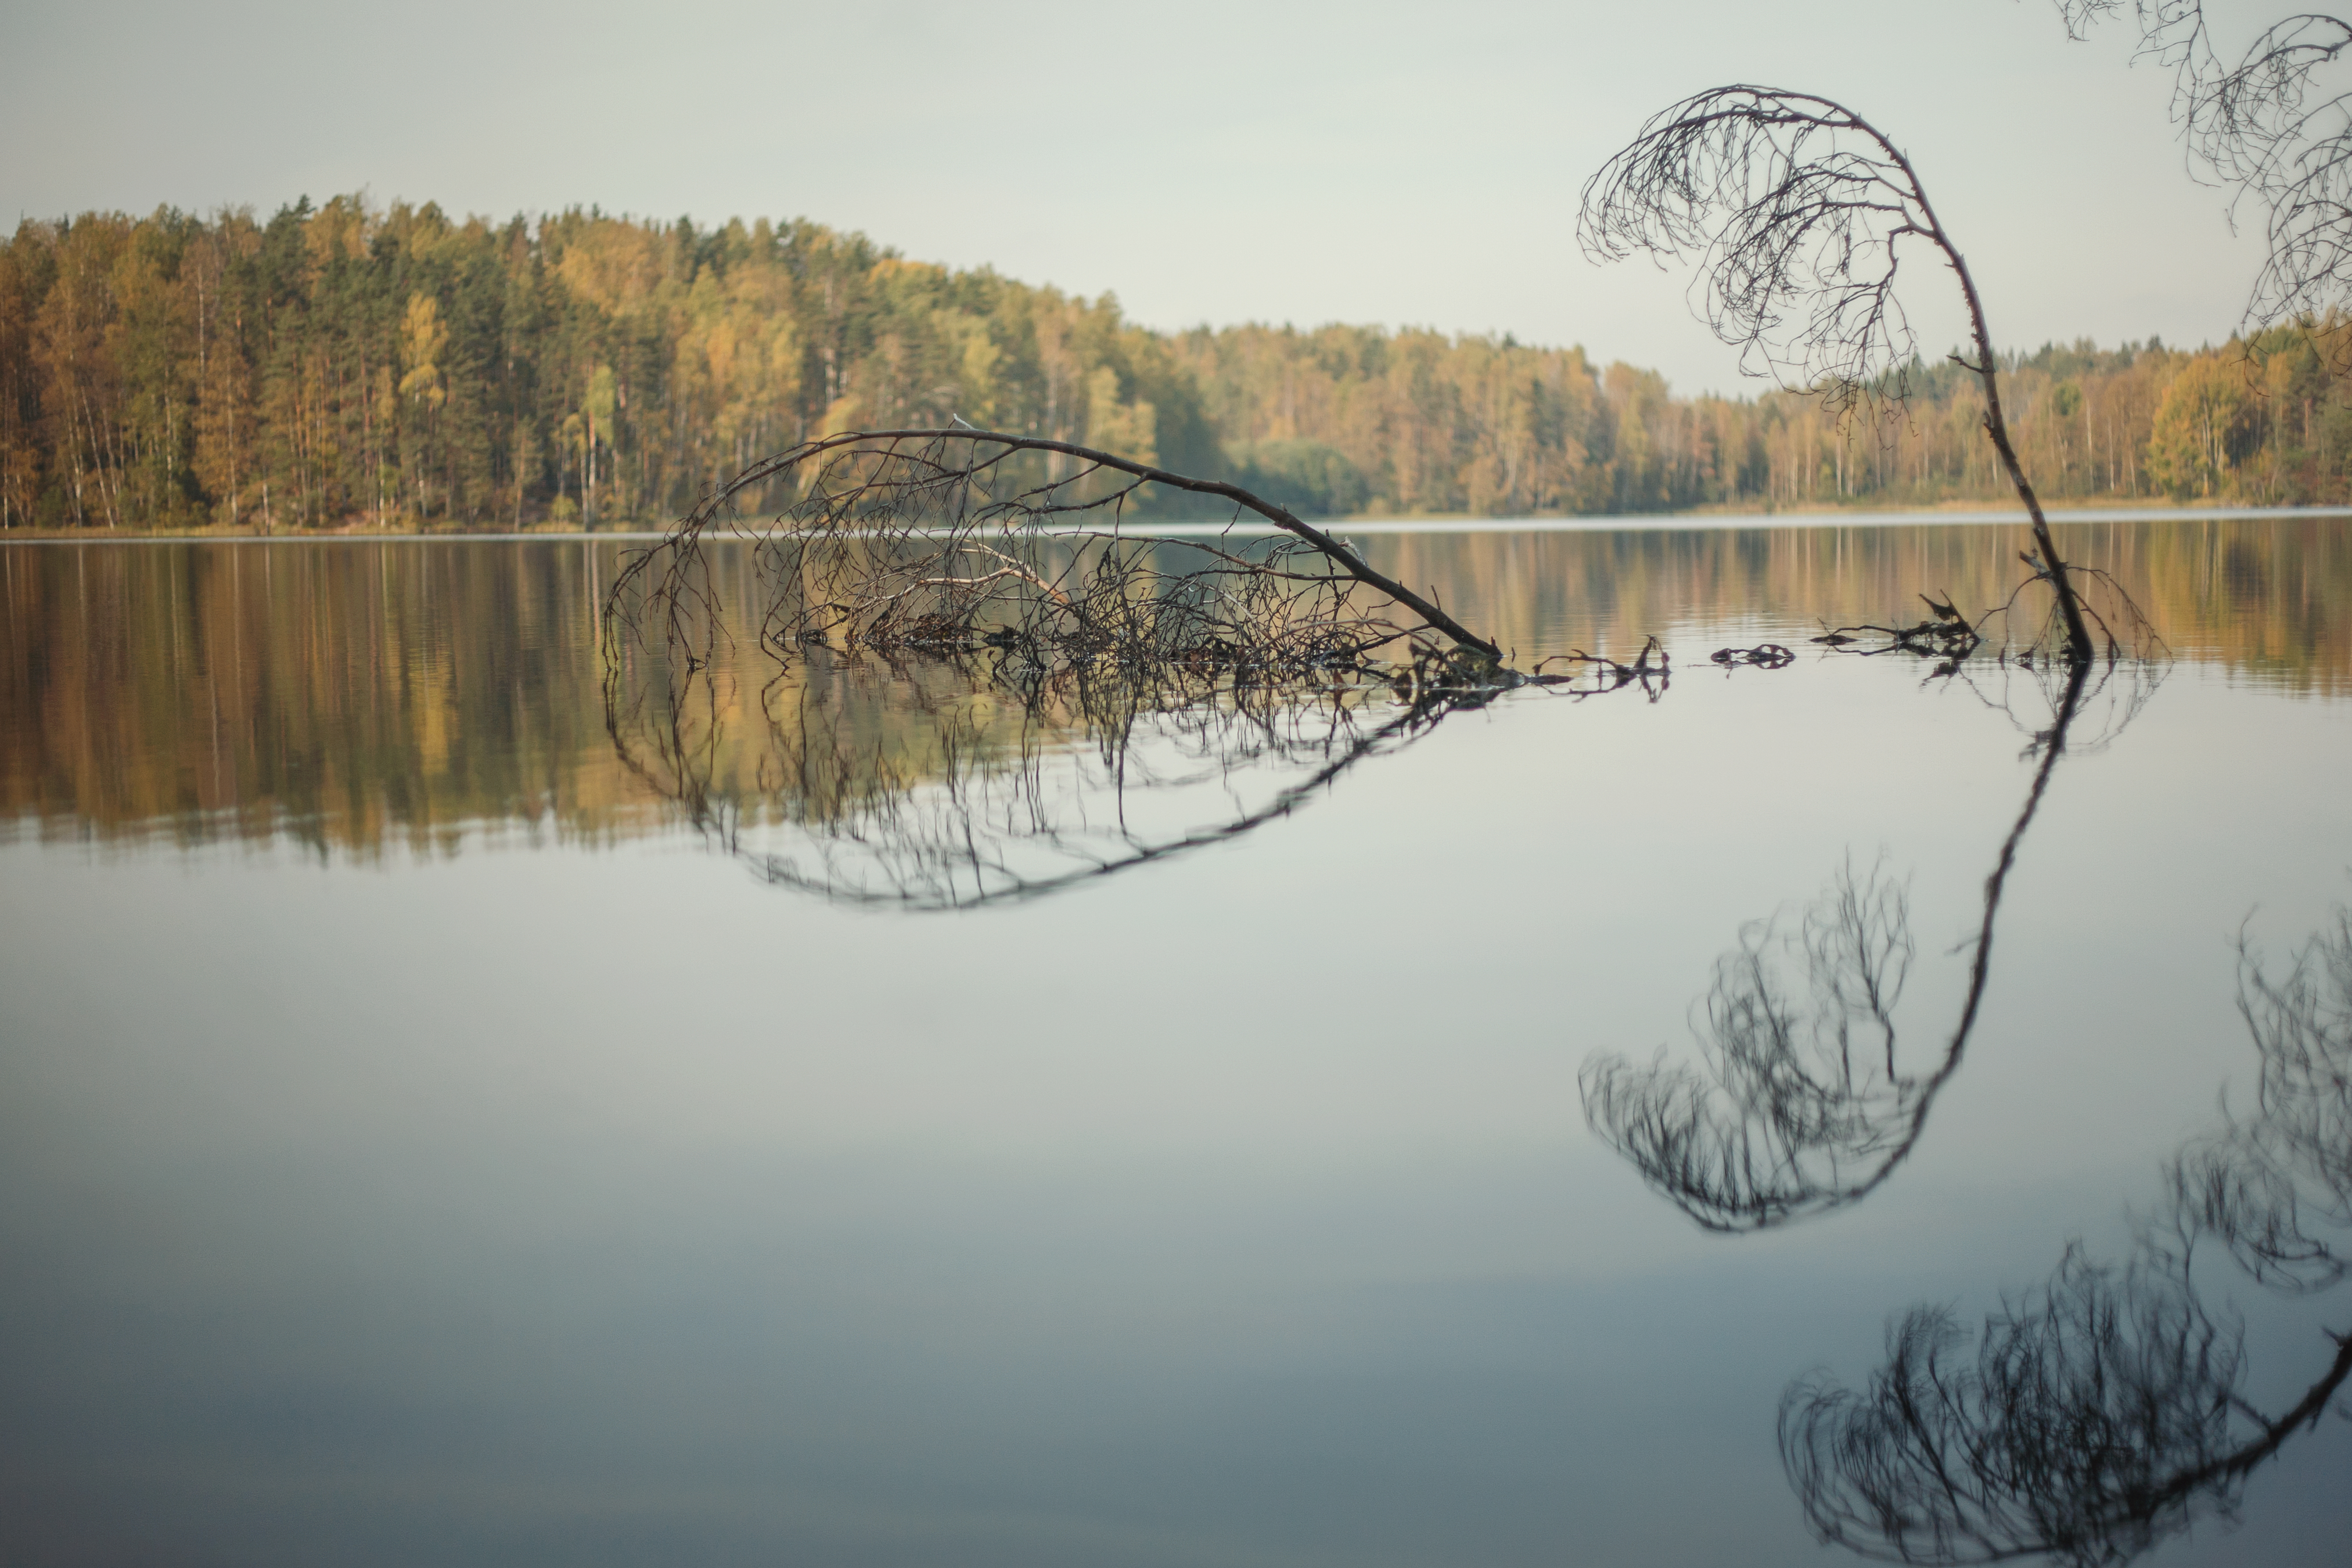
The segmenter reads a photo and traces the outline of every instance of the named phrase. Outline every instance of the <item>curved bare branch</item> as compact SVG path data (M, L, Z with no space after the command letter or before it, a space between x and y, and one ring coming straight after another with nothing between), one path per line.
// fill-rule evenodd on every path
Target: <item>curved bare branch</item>
M666 645L707 660L723 630L713 614L701 544L715 530L755 540L771 597L761 629L769 645L830 636L866 647L953 647L1007 637L1082 657L1181 658L1312 667L1381 644L1433 634L1468 657L1499 664L1502 650L1461 625L1437 603L1377 571L1344 543L1277 505L1226 482L1198 479L1072 443L960 427L835 433L756 462L710 494L658 544L631 560L606 599L605 631L640 635L657 623ZM1156 539L1126 529L1124 513L1146 484L1217 498L1271 524L1325 570L1302 577L1286 551L1248 560L1228 552L1172 574L1155 564ZM771 521L745 525L737 505L782 488L788 499ZM1091 551L1061 551L1055 539L1078 533L1096 542ZM1417 626L1391 619L1390 605L1418 618ZM1365 590L1385 603L1360 605Z
M1722 341L1740 351L1743 371L1822 396L1840 416L1881 400L1901 405L1917 343L1895 291L1906 241L1922 241L1949 267L1965 299L1976 359L1960 363L1979 376L1986 399L1983 425L2032 522L2041 564L2062 610L2069 658L2079 664L2093 658L2093 641L2041 505L2011 442L1999 391L1998 363L1979 293L1958 249L1941 224L1909 160L1885 133L1849 108L1814 94L1737 83L1699 93L1655 115L1586 184L1581 196L1579 239L1589 258L1612 261L1638 254L1697 263L1695 310Z
M2172 112L2191 172L2231 191L2228 211L2233 227L2247 205L2258 208L2267 248L2241 321L2242 333L2289 321L2320 318L2352 305L2352 86L2328 74L2352 49L2352 24L2325 13L2293 14L2264 28L2232 60L2218 44L2201 0L2132 0L2129 10L2141 37L2136 56L2173 73ZM2125 0L2056 0L2069 35L2081 39L2095 24L2125 12Z

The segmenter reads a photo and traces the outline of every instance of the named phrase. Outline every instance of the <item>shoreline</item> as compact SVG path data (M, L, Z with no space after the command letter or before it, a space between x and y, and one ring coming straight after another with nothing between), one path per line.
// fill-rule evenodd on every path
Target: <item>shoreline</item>
M1875 528L2023 525L2029 520L2022 509L1921 509L1746 512L1706 511L1517 517L1381 516L1307 520L1326 530L1350 534L1770 531L1814 528ZM0 544L481 542L564 542L646 543L667 538L666 530L345 530L272 532L196 530L143 533L97 529L26 531L0 531ZM2352 505L2300 507L2106 507L2046 510L2053 527L2093 523L2352 519ZM1137 535L1176 538L1283 532L1270 522L1254 518L1227 523L1181 520L1137 526Z

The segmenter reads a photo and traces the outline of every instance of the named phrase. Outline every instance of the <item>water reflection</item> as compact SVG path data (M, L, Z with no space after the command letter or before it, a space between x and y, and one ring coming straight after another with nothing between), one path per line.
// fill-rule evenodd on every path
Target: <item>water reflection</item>
M621 763L605 734L595 611L620 563L616 545L580 542L300 542L246 544L9 546L0 560L0 833L29 830L113 840L162 835L187 844L287 836L323 854L445 850L484 825L591 841L653 830L665 815ZM1925 587L1969 609L1995 604L2015 584L2011 531L1984 526L1758 531L1378 536L1365 542L1375 565L1404 580L1443 583L1449 605L1497 634L1525 665L1577 646L1629 657L1649 633L1741 625L1804 650L1805 628L1878 619ZM2352 679L2352 529L2330 521L2266 521L2061 526L2069 557L2114 572L2179 652L2293 690L2337 692ZM1688 663L1712 644L1676 649Z
M2072 695L2039 668L1825 660L1804 638L1937 593L1973 610L2015 567L1999 529L1380 541L1388 570L1424 574L1533 664L1570 645L1621 652L1664 630L1685 673L1670 700L1429 707L1377 686L1141 695L1110 684L1008 685L992 666L806 658L699 671L608 716L593 627L615 554L567 542L1 549L0 833L101 843L109 853L7 847L13 924L0 999L7 1358L5 1535L81 1559L197 1554L258 1562L863 1559L970 1563L1397 1561L1804 1563L1813 1558L1769 1431L1775 1396L1826 1332L1875 1362L1881 1312L1970 1273L2033 1279L2114 1171L2137 1176L2207 1113L2211 1051L2233 1041L2224 931L2257 895L2306 926L2339 890L2344 705L2279 698L2342 688L2341 540L2242 530L2263 568L2195 577L2191 529L2117 531L2115 556L2182 572L2165 635L2209 672L2173 682L2102 765L2086 758L2136 711L2127 674ZM1918 1146L1862 1213L1755 1246L1717 1246L1630 1183L1565 1109L1587 1050L1662 1037L1728 931L1860 847L1824 903L1755 942L1768 986L1724 990L1726 1026L1781 1085L1800 1173L1834 1192ZM2221 1222L2197 1222L2207 1362L2158 1267L2116 1247L2094 1306L2126 1331L2099 1376L2181 1345L2192 1393L2289 1416L2336 1347L2297 1338L2293 1366L2223 1310ZM2341 1121L2263 1110L2274 1152L2195 1188L2230 1215L2244 1268L2324 1287L2345 1251L2324 1183L2257 1174L2345 1142ZM839 895L948 903L1170 855L1230 827L1248 849L975 921L845 921L815 897L770 898L692 835ZM1936 933L1977 926L1987 858L2017 837L1982 1021L1921 1132L1969 958L1937 963ZM1821 1507L1865 1551L1936 1551L1932 1531L1873 1536L1878 1505L1924 1521L1939 1504L1853 1489L1853 1426L1822 1418ZM2263 1471L2264 1562L2331 1562L2344 1503ZM504 834L601 844L687 826L688 852L474 854L453 865L341 867ZM2263 1437L2235 1405L2218 1435L2148 1449L2137 1498ZM2078 1278L2015 1301L2019 1344L2074 1344ZM2095 1486L2057 1474L2055 1505L1987 1494L1977 1518L2073 1511L2129 1547ZM329 873L174 852L176 844L278 840L339 864ZM1704 666L1728 641L1795 649L1790 669ZM1974 1315L1936 1362L1946 1381L1979 1367ZM692 984L614 984L605 971L681 963ZM2297 1427L2279 1451L2308 1466L2335 1440ZM2264 759L2262 809L2246 810L2244 757Z
M1108 668L1063 668L1025 679L1009 660L856 655L813 647L759 680L739 668L679 669L660 659L616 668L607 685L608 725L618 755L653 792L672 801L711 847L743 861L766 883L846 902L931 910L969 908L1034 898L1238 837L1291 812L1360 763L1423 738L1449 715L1492 700L1494 690L1422 685L1395 690L1350 669L1324 681L1258 686L1217 675L1139 681Z
M1991 969L1997 916L2019 852L2063 756L2106 745L2145 705L2165 668L2152 658L2127 658L2090 666L1972 664L1930 647L1931 680L1958 680L2030 734L2023 756L2035 764L2027 794L1987 876L1963 999L1954 1026L1924 1068L1905 1069L1895 1016L1916 954L1906 888L1877 865L1858 879L1849 864L1790 929L1769 918L1745 928L1695 1006L1700 1066L1597 1056L1579 1074L1588 1121L1658 1192L1705 1228L1728 1232L1760 1230L1856 1203L1885 1183L1917 1146L1937 1096L1958 1071L1979 1015ZM2047 707L2040 724L2020 713Z
M285 838L322 856L452 849L467 829L488 824L576 841L649 828L656 817L613 760L602 729L593 631L601 583L609 580L614 551L585 543L320 543L0 547L6 633L0 651L0 835L16 829L131 844L156 836L184 843Z
M1857 1391L1819 1375L1795 1383L1782 1399L1779 1438L1784 1467L1817 1536L1868 1556L1908 1563L1982 1563L2039 1554L2084 1564L2122 1563L2185 1531L2200 1517L2234 1515L2251 1476L2296 1436L2316 1426L2352 1370L2352 1331L2325 1331L2313 1382L2283 1406L2252 1400L2243 1321L2207 1299L2215 1265L2200 1263L2200 1245L2217 1246L2242 1277L2289 1296L2326 1291L2346 1278L2352 1221L2352 916L2343 911L2274 978L2249 953L2241 966L2240 1005L2262 1062L2257 1110L2187 1146L2166 1168L2166 1194L2123 1267L2105 1267L2071 1247L2047 1281L2004 1303L1970 1339L1949 1306L1916 1306L1888 1329L1886 1363Z

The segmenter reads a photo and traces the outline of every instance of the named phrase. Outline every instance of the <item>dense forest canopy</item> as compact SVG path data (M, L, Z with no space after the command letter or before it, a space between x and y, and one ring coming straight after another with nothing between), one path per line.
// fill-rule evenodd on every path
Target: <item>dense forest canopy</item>
M2003 500L2005 484L1980 431L1975 379L1952 363L1914 363L1901 416L1843 425L1802 394L1676 398L1655 373L1491 336L1334 325L1153 331L1126 321L1117 302L908 260L865 237L804 221L667 225L581 210L502 224L347 196L273 215L95 214L21 226L0 245L0 528L640 526L665 522L752 459L828 429L966 423L1087 444L1199 475L1230 478L1308 514L1556 514ZM2333 323L2190 353L2147 344L2052 346L2011 361L2020 453L2046 498L2312 503L2352 500L2352 402L2331 368Z

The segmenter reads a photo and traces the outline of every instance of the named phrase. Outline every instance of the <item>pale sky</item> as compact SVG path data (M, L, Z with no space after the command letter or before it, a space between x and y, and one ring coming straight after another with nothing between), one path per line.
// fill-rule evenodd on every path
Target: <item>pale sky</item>
M606 4L149 5L13 0L0 20L0 220L107 209L254 207L356 190L499 217L581 204L654 217L802 216L866 233L914 257L1118 298L1144 324L1359 321L1507 332L1664 369L1678 390L1743 390L1731 358L1687 312L1685 275L1586 263L1572 242L1579 187L1650 113L1695 90L1743 79L1843 100L1904 144L1977 274L1999 342L2221 339L2237 321L2258 258L2252 239L2231 236L2221 193L2190 180L2166 116L2168 79L2130 60L2126 27L2070 45L2046 0L1713 0L1647 7L1591 3L1074 5L1054 0L880 5ZM1947 278L1920 268L1905 296L1932 352L1958 340ZM2230 37L2245 37L2274 12L2222 0L2208 7Z

